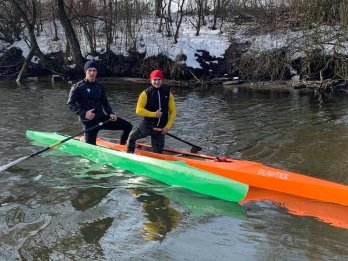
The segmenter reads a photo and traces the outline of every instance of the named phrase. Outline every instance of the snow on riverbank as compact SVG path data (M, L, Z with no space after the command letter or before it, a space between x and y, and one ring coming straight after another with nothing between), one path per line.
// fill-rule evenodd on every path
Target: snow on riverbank
M219 30L211 30L210 18L207 19L208 23L201 28L200 34L196 37L196 30L191 22L195 19L191 17L184 17L183 22L180 28L178 43L174 45L173 37L168 38L164 36L165 32L157 33L158 21L155 19L145 21L136 33L137 41L137 47L139 52L146 52L147 57L155 55L162 54L173 60L179 54L185 54L187 58L186 65L193 68L202 68L196 59L196 54L200 54L199 50L205 50L212 56L218 57L222 58L230 44L231 34L235 42L250 42L249 51L257 55L261 52L287 47L292 59L304 56L303 47L306 36L316 33L321 32L321 39L327 40L327 44L321 47L329 54L333 52L344 54L348 54L348 42L338 42L332 38L337 32L324 27L308 32L294 31L284 30L286 31L251 35L249 29L256 24L239 25L238 27L226 22L222 29L222 35ZM37 38L38 43L42 53L65 52L66 44L65 34L58 22L58 41L53 41L53 24L44 24L43 31ZM111 50L116 54L120 54L127 55L127 48L124 44L124 38L121 32L111 47ZM78 36L80 41L80 45L83 56L89 59L98 59L98 57L93 57L87 54L90 52L88 45L87 40L82 31L76 30ZM23 50L23 56L27 56L29 49L26 38L13 44L6 48L17 47ZM105 50L105 41L104 37L101 33L96 41L97 45L96 50L101 53ZM298 73L290 68L293 75ZM34 57L33 62L38 61ZM98 25L100 29L103 25Z

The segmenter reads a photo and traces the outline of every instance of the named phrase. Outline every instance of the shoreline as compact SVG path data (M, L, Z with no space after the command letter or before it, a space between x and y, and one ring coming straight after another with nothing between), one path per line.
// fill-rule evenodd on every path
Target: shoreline
M342 81L329 80L321 81L308 81L304 80L300 81L287 80L269 81L255 81L237 80L226 78L214 78L207 80L202 79L190 80L175 80L165 79L164 84L174 88L184 88L197 90L209 88L220 87L227 89L239 88L247 90L269 91L298 92L301 94L307 94L324 93L328 94L337 91L346 94L348 93L348 84ZM149 86L149 80L143 78L121 77L100 77L96 79L104 84L120 84L130 86ZM78 81L65 81L65 78L59 77L61 78L53 76L46 77L31 77L25 78L23 82L30 82L37 81L50 82L53 84L56 82L64 82L68 84L73 84ZM9 81L8 79L3 81Z
M165 79L164 84L175 88L182 88L197 89L208 88L221 87L227 89L237 88L241 88L247 90L277 91L287 91L285 92L296 91L308 94L314 93L314 90L312 88L304 87L298 88L294 87L294 81L259 81L261 82L253 81L227 80L216 78L208 81L202 80L198 81L196 80L181 81L177 80L171 80ZM104 84L118 84L131 85L146 86L150 83L148 79L138 78L124 77L120 78L116 77L102 77L97 79Z
M163 84L173 87L181 87L200 88L217 86L221 86L225 88L236 87L248 88L253 89L275 89L290 90L294 90L293 83L292 81L256 81L239 81L223 80L219 78L214 78L210 80L175 80L165 79ZM150 80L141 78L121 77L101 77L97 79L104 84L127 84L148 85Z

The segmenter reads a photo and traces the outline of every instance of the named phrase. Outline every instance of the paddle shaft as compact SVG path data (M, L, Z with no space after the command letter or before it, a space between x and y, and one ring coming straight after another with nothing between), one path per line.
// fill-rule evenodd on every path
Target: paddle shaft
M201 150L203 149L199 146L193 144L178 137L172 134L168 133L165 134L167 135L182 142L187 144L191 146L196 148L197 150ZM162 129L160 128L153 128L153 130L158 131L162 131Z
M25 160L33 157L40 154L57 146L63 143L87 132L95 129L102 126L108 122L110 121L110 119L103 122L101 122L94 126L86 130L80 132L72 136L70 136L49 146L42 149L29 155L16 160L9 163L0 167L0 172L1 172L9 168L10 167L15 165Z
M202 150L202 148L187 141L183 140L180 138L172 134L168 133L165 134L167 135L182 142L187 144L200 150Z

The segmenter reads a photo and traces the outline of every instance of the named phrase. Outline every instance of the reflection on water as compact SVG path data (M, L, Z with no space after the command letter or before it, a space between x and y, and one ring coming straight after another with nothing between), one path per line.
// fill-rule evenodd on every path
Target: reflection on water
M145 216L148 220L144 222L143 231L144 235L144 239L149 240L157 240L161 241L165 239L166 234L176 227L179 222L180 212L176 210L170 206L170 199L160 195L157 195L151 192L148 192L136 189L129 189L128 191L139 200L142 204L143 211L145 212Z
M126 171L96 164L58 151L51 151L26 161L1 174L0 201L0 260L7 260L232 260L274 260L344 260L348 258L348 230L328 223L336 222L333 216L325 216L329 211L344 216L345 208L330 208L322 213L323 206L306 202L303 213L298 205L302 200L273 203L269 201L250 201L243 206L211 198L173 187L142 177L137 177ZM348 113L347 98L343 96L322 97L272 91L258 92L248 90L216 88L197 91L173 89L177 104L178 116L171 133L202 147L204 153L252 160L276 167L348 184ZM81 126L65 105L70 86L63 84L31 83L19 87L11 82L1 82L0 106L3 112L0 118L0 165L29 154L40 149L25 138L25 130L30 129L75 134L81 130ZM108 85L107 90L116 115L129 119L135 126L140 120L134 113L135 103L142 88ZM168 137L166 141L167 146L190 150L188 146ZM117 138L119 133L104 131L100 134L111 139ZM317 216L309 212L309 205L316 209Z
M71 200L71 204L76 210L81 211L85 211L95 206L105 198L106 196L113 189L109 189L103 188L103 189L92 187L84 189L79 189L76 194L76 197Z
M250 202L257 203L261 201L264 202L270 202L274 205L284 208L288 212L295 215L302 216L310 216L327 223L333 226L340 228L344 228L348 230L348 219L347 221L348 206L346 206L318 201L299 197L287 194L254 187L250 187L247 195L241 203L242 205L250 204Z
M87 244L98 244L99 240L103 237L106 231L111 225L114 219L115 218L108 217L101 220L98 220L90 223L82 224L81 225L80 231L83 236L84 240Z

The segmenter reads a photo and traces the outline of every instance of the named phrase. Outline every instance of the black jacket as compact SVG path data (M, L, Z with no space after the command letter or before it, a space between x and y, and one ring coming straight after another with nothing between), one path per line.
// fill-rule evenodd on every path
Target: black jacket
M168 107L169 101L170 91L162 86L159 88L155 88L151 86L151 87L147 88L145 91L147 95L147 103L145 107L145 109L149 110L150 111L156 111L160 109L161 109L162 113L162 117L159 119L157 118L145 117L144 120L152 124L152 126L162 128L167 124L168 120L168 113L169 109Z
M71 111L75 112L79 117L80 122L85 122L89 121L85 117L85 112L91 109L94 109L95 116L94 120L97 120L103 117L103 116L113 114L113 112L105 93L105 90L103 85L96 81L94 82L90 82L85 79L80 81L73 85L70 91L68 100L67 105Z

